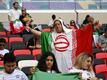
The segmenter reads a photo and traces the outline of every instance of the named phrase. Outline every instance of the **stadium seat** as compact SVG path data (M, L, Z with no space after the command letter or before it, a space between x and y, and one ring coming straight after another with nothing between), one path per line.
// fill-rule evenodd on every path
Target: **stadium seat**
M33 34L25 34L22 36L26 45L27 45L28 41L33 37Z
M8 35L10 34L6 35L10 38L11 37L22 37L18 34L12 34Z
M96 59L103 59L106 65L107 61L107 53L103 52L99 53L96 53Z
M24 42L13 42L9 43L9 50L13 51L18 49L18 50L22 49L26 49L26 46Z
M9 37L9 43L14 42L23 42L23 38L21 37Z
M18 68L21 69L24 67L31 67L35 66L36 67L38 63L38 61L36 60L22 60L18 62ZM29 64L30 64L30 65L29 66Z
M27 55L17 55L16 57L16 61L17 63L22 60L34 60L34 56L30 54L25 54ZM30 64L29 63L29 65L30 65Z
M38 55L42 55L41 49L34 49L33 51L32 49L32 54L35 58L35 60Z
M0 67L3 67L4 66L3 61L0 61Z
M0 61L0 71L4 69L4 66L3 61Z
M0 31L0 36L6 36L6 32L4 31Z
M37 60L22 60L18 62L18 66L20 70L22 70L27 75L29 76L29 75L32 75L32 72L31 72L33 70L33 72L35 72L35 69L38 63L38 61ZM31 69L33 69L31 70ZM30 64L30 65L29 65Z
M107 65L105 64L99 64L101 65L96 65L95 67L95 71L97 74L101 73L105 75L105 76L107 80Z
M29 49L23 49L21 50L14 50L13 54L16 56L19 55L28 55L29 54L30 56L31 52Z

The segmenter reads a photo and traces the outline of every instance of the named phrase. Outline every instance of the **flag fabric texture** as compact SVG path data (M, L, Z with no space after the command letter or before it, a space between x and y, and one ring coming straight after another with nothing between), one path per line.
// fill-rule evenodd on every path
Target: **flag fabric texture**
M87 52L91 54L92 52L92 27L93 26L89 25L85 27L84 28L75 30L76 29L72 29L70 30L62 28L66 31L68 32L62 33L56 33L55 31L51 33L49 32L42 32L41 37L42 53L48 52L49 51L53 52L53 53L55 56L57 63L59 71L62 71L60 72L65 73L69 71L69 69L71 69L73 65L76 55L77 56L82 52Z
M18 33L23 32L24 28L25 29L23 24L22 23L19 19L16 19L16 20L12 22L11 20L10 24L10 28L13 34L14 34Z
M45 72L38 71L36 72L35 73L32 78L32 80L80 80L79 77L79 73L72 73L64 74L60 74L52 73L52 74Z

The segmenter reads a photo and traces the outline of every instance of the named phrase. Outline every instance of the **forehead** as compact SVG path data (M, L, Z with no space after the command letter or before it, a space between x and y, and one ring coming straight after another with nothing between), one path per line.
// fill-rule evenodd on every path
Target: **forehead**
M14 7L16 5L19 5L19 3L14 3Z
M84 61L92 61L92 59L93 58L89 57Z
M53 59L53 57L52 56L48 56L47 59Z
M5 65L12 65L16 64L16 62L6 62Z
M61 24L62 23L58 20L57 20L53 23L57 24Z

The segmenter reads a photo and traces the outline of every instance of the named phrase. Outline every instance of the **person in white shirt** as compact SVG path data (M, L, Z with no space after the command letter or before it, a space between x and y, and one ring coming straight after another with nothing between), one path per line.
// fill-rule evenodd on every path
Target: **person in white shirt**
M14 2L13 4L13 8L9 11L8 15L8 19L9 21L13 21L17 19L19 19L19 18L21 14L21 10L19 8L19 3L18 2Z
M20 26L17 27L17 26L13 24L18 20L20 21L19 18L21 14L21 10L19 8L19 3L18 2L14 2L13 4L13 8L9 11L8 16L9 23L10 27L10 31L15 34L17 30L17 28L18 30ZM18 23L16 24L20 24L22 23ZM16 28L16 29L15 30L15 28ZM18 32L17 31L17 33L18 33Z
M7 49L5 49L6 41L4 38L0 38L0 60L2 60L4 55L7 53L9 53L9 50Z
M4 55L4 61L3 59L4 65L4 70L0 72L0 80L28 80L28 77L21 71L17 69L16 68L16 59L14 55L12 54L14 53L9 53Z
M101 49L101 50L106 52L107 50L107 27L106 29L105 27L104 32L103 34L99 36L98 40L98 44Z
M98 80L97 76L96 78L95 75L95 74L92 67L92 56L91 55L87 55L89 54L85 52L81 53L80 54L76 59L74 66L69 72L78 72L82 74L82 80Z

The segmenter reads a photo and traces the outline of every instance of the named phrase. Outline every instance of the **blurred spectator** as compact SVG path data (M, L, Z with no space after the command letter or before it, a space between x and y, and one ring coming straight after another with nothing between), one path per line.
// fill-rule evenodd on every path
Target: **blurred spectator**
M39 61L37 68L41 71L42 71L50 73L59 73L59 72L56 61L55 56L52 54L54 53L48 52L44 54L43 54L40 60Z
M72 21L71 19L70 24L70 29L78 29L78 27L73 19Z
M27 13L25 8L23 6L22 11L22 15L21 13L19 20L20 18L20 20L23 24L25 28L23 32L23 34L31 34L31 32L29 32L26 28L26 26L30 26L32 29L32 25L31 22L33 21L30 15Z
M2 60L4 55L7 53L9 53L9 50L5 49L6 41L4 38L0 38L0 60Z
M89 23L89 21L90 15L86 15L86 16L82 24L85 25Z
M98 80L95 76L95 74L93 70L92 62L93 60L92 56L89 55L85 52L82 53L81 52L79 56L77 56L74 66L69 72L80 72L81 75L82 73L82 80Z
M21 71L17 69L16 68L16 59L14 55L12 54L14 53L9 53L4 55L4 61L3 59L4 63L4 71L1 71L0 74L1 77L0 78L2 80L28 80L27 76Z
M7 8L6 4L2 1L4 0L0 0L0 10L6 10Z
M19 20L20 18L20 20L23 24L25 27L27 22L28 23L31 24L32 20L30 15L27 13L25 8L22 8L22 15L21 13Z
M20 13L21 15L21 10L19 10L19 3L18 2L14 2L13 4L13 8L9 11L8 16L9 21L13 21L17 19L19 19Z
M51 19L48 25L51 29L53 26L53 24L56 18L56 15L54 14L51 16L52 20Z
M99 37L98 42L99 45L103 51L107 51L107 28L105 28L104 33Z
M10 23L10 29L13 34L17 34L15 33L21 34L21 33L24 29L24 27L22 23L19 19L21 12L21 10L19 8L19 3L18 2L14 2L13 5L13 9L10 10L8 14L8 18Z

